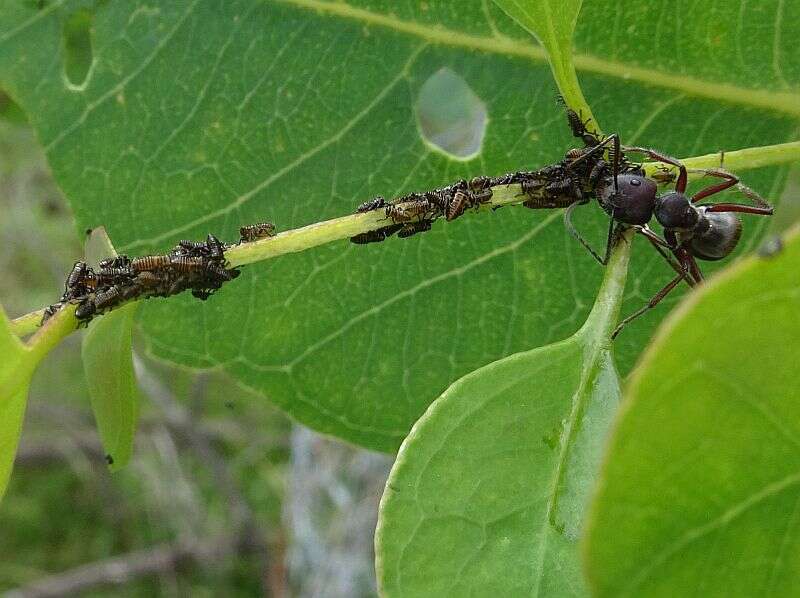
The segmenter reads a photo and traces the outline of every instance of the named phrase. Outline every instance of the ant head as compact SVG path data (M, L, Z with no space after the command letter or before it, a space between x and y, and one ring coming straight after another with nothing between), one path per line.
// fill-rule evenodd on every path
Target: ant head
M654 211L657 220L664 228L671 229L691 229L698 223L700 216L696 208L690 203L688 198L683 193L677 192L668 193L656 198Z
M612 209L611 214L615 219L626 224L637 225L644 225L651 220L653 213L653 205L657 190L656 182L640 174L628 173L617 176L617 195L613 194L613 185L609 185L604 189L605 193L602 201Z

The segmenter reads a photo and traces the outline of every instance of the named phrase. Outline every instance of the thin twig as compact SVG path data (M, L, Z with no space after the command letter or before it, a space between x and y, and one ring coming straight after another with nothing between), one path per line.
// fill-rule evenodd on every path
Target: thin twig
M41 598L73 596L91 589L103 586L122 585L140 577L166 573L193 561L203 561L221 554L229 544L229 538L219 542L200 545L195 543L187 544L165 544L88 564L57 574L40 579L28 585L6 592L3 598Z

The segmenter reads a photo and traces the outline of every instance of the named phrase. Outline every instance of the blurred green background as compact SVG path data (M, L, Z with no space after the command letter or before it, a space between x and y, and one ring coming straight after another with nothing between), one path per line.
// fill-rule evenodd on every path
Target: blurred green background
M216 373L180 370L136 353L135 364L141 392L142 411L134 457L129 467L113 475L108 472L91 413L80 358L80 334L72 335L48 357L34 377L23 435L9 489L0 508L0 595L15 596L256 596L369 596L375 594L372 541L378 502L391 461L388 457L349 447L294 425L268 402ZM10 318L52 303L62 291L64 275L83 252L69 208L51 178L40 147L18 108L0 91L0 239L0 301Z

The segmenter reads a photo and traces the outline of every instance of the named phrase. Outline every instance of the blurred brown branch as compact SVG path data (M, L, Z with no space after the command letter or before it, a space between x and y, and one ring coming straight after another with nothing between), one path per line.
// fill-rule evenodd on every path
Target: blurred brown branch
M210 543L205 545L189 544L165 544L88 564L74 568L65 572L40 579L28 585L6 592L3 598L40 598L70 596L101 586L120 585L140 577L170 572L193 561L204 561L225 553L230 545L229 539L223 539L215 543Z

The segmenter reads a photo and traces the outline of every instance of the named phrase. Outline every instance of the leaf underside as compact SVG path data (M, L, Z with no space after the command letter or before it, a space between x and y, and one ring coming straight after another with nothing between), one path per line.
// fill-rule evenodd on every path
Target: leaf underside
M400 451L382 499L376 543L377 566L382 592L387 596L542 595L584 596L585 592L576 548L589 491L593 485L604 437L619 400L618 379L609 355L603 354L587 380L583 380L588 356L579 335L569 340L504 359L472 373L452 386L416 424Z
M798 549L798 506L800 502L800 387L797 376L797 347L800 336L800 237L796 234L781 253L771 258L749 258L713 281L671 318L645 355L628 391L609 447L593 507L586 551L589 578L597 596L681 596L699 592L706 596L794 596L800 592L800 553Z
M424 10L413 2L238 1L145 4L54 1L38 12L33 5L7 1L0 10L0 86L27 111L82 230L103 223L120 251L139 253L167 249L180 238L202 238L209 232L233 241L241 223L271 219L283 230L347 213L367 198L429 188L459 178L539 166L559 159L571 144L548 68L530 36L491 3L426 2ZM312 427L376 449L394 450L429 403L457 378L496 359L570 336L587 316L602 270L565 232L559 214L512 208L437 225L427 234L364 248L338 243L248 267L240 278L203 304L185 297L143 305L140 321L150 353L189 367L220 367ZM598 60L606 73L580 72L582 87L605 131L618 131L626 142L655 146L680 156L787 141L796 136L797 122L780 110L752 107L747 90L796 90L798 19L796 3L750 4L723 13L711 0L694 3L689 12L714 18L652 18L656 7L629 2L584 7L576 28L577 54ZM414 111L418 89L444 66L463 78L488 109L488 126L480 155L466 163L439 153L421 140ZM84 85L68 87L63 71L62 25L76 10L91 9L93 60ZM622 313L636 310L670 275L646 244L638 241L630 275L631 291ZM627 372L671 302L627 329L616 343L622 371ZM782 169L746 172L747 183L774 200L784 184ZM577 224L599 246L607 224L594 204L579 211ZM713 99L717 82L741 86L741 98L723 102ZM749 218L742 249L750 248L767 221ZM640 73L628 80L625 64L643 65L669 80ZM700 100L683 83L690 78L700 81L708 98Z

